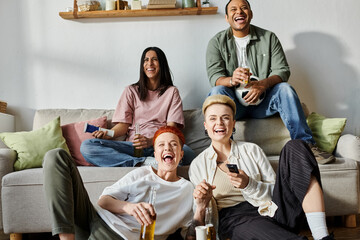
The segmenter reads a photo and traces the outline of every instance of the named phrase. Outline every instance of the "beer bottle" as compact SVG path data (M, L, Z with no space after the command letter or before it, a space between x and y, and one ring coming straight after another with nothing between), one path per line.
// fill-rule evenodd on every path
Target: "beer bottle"
M247 59L246 47L241 47L240 51L241 51L240 66L239 67L243 68L247 71L247 75L250 76L250 69ZM245 85L249 82L245 81Z
M154 240L154 235L156 219L156 213L153 217L152 215L152 222L150 225L146 226L147 225L142 225L141 228L140 236L139 240ZM151 187L150 194L149 205L150 203L153 207L154 206L156 195L156 189L155 187Z
M206 209L205 218L205 225L207 228L207 240L216 240L216 233L214 225L212 219L212 213L211 208L207 207Z
M143 157L144 153L143 155L143 149L136 149L134 146L134 157ZM136 136L140 135L139 124L140 123L136 123L135 126L135 134Z

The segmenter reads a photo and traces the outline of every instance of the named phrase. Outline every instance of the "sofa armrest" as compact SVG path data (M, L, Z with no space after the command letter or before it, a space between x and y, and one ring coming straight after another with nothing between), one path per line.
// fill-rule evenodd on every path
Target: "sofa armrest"
M360 162L360 137L350 134L345 134L340 137L337 144L335 151L335 156L338 157L348 158L353 159L359 162Z
M14 163L16 159L16 153L14 150L7 148L0 148L0 179L7 174L14 171Z
M16 159L16 153L14 150L4 147L6 148L0 148L0 174L1 186L2 184L2 178L7 174L14 171L14 170L13 166ZM0 201L0 230L4 229L3 228L2 213L2 204ZM0 189L0 197L1 195L1 187ZM0 198L1 200L1 196Z

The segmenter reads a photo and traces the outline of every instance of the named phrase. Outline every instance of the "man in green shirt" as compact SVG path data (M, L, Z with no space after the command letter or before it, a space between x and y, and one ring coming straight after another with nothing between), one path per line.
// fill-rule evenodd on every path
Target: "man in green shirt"
M311 131L307 124L297 93L287 82L290 75L290 70L283 49L279 40L275 34L269 31L250 24L253 14L248 0L230 0L227 4L225 9L226 15L226 20L231 27L218 33L210 40L207 50L206 57L207 72L212 89L209 95L221 94L226 95L233 99L236 104L236 120L246 117L259 118L266 118L278 112L289 132L292 139L301 139L309 144L319 164L329 163L335 161L335 157L331 154L323 151L317 148ZM244 85L247 93L240 92L239 89L244 89ZM260 81L252 81L256 79ZM261 103L258 99L262 99Z

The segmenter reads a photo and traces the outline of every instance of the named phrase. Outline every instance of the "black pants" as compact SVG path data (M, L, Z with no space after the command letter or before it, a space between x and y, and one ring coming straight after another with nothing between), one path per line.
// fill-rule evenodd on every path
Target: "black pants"
M272 218L259 215L256 208L247 202L241 203L235 206L223 209L219 213L219 234L222 239L230 238L234 240L253 240L257 239L261 240L288 239L308 239L297 235L301 229L305 220L305 214L302 208L302 203L310 183L311 176L315 176L321 186L321 182L319 168L312 152L306 143L300 140L291 140L285 145L280 154L279 165L272 200L278 207L274 217Z

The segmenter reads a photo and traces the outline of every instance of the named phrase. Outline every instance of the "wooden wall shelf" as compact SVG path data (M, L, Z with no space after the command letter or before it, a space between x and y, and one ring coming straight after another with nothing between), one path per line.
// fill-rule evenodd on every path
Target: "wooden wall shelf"
M63 19L92 18L104 18L127 17L139 17L162 16L172 16L195 15L209 15L217 13L218 7L213 7L199 8L196 7L192 8L187 8L181 9L183 8L167 9L152 9L130 10L121 10L103 11L99 11L73 12L59 12L59 14Z

